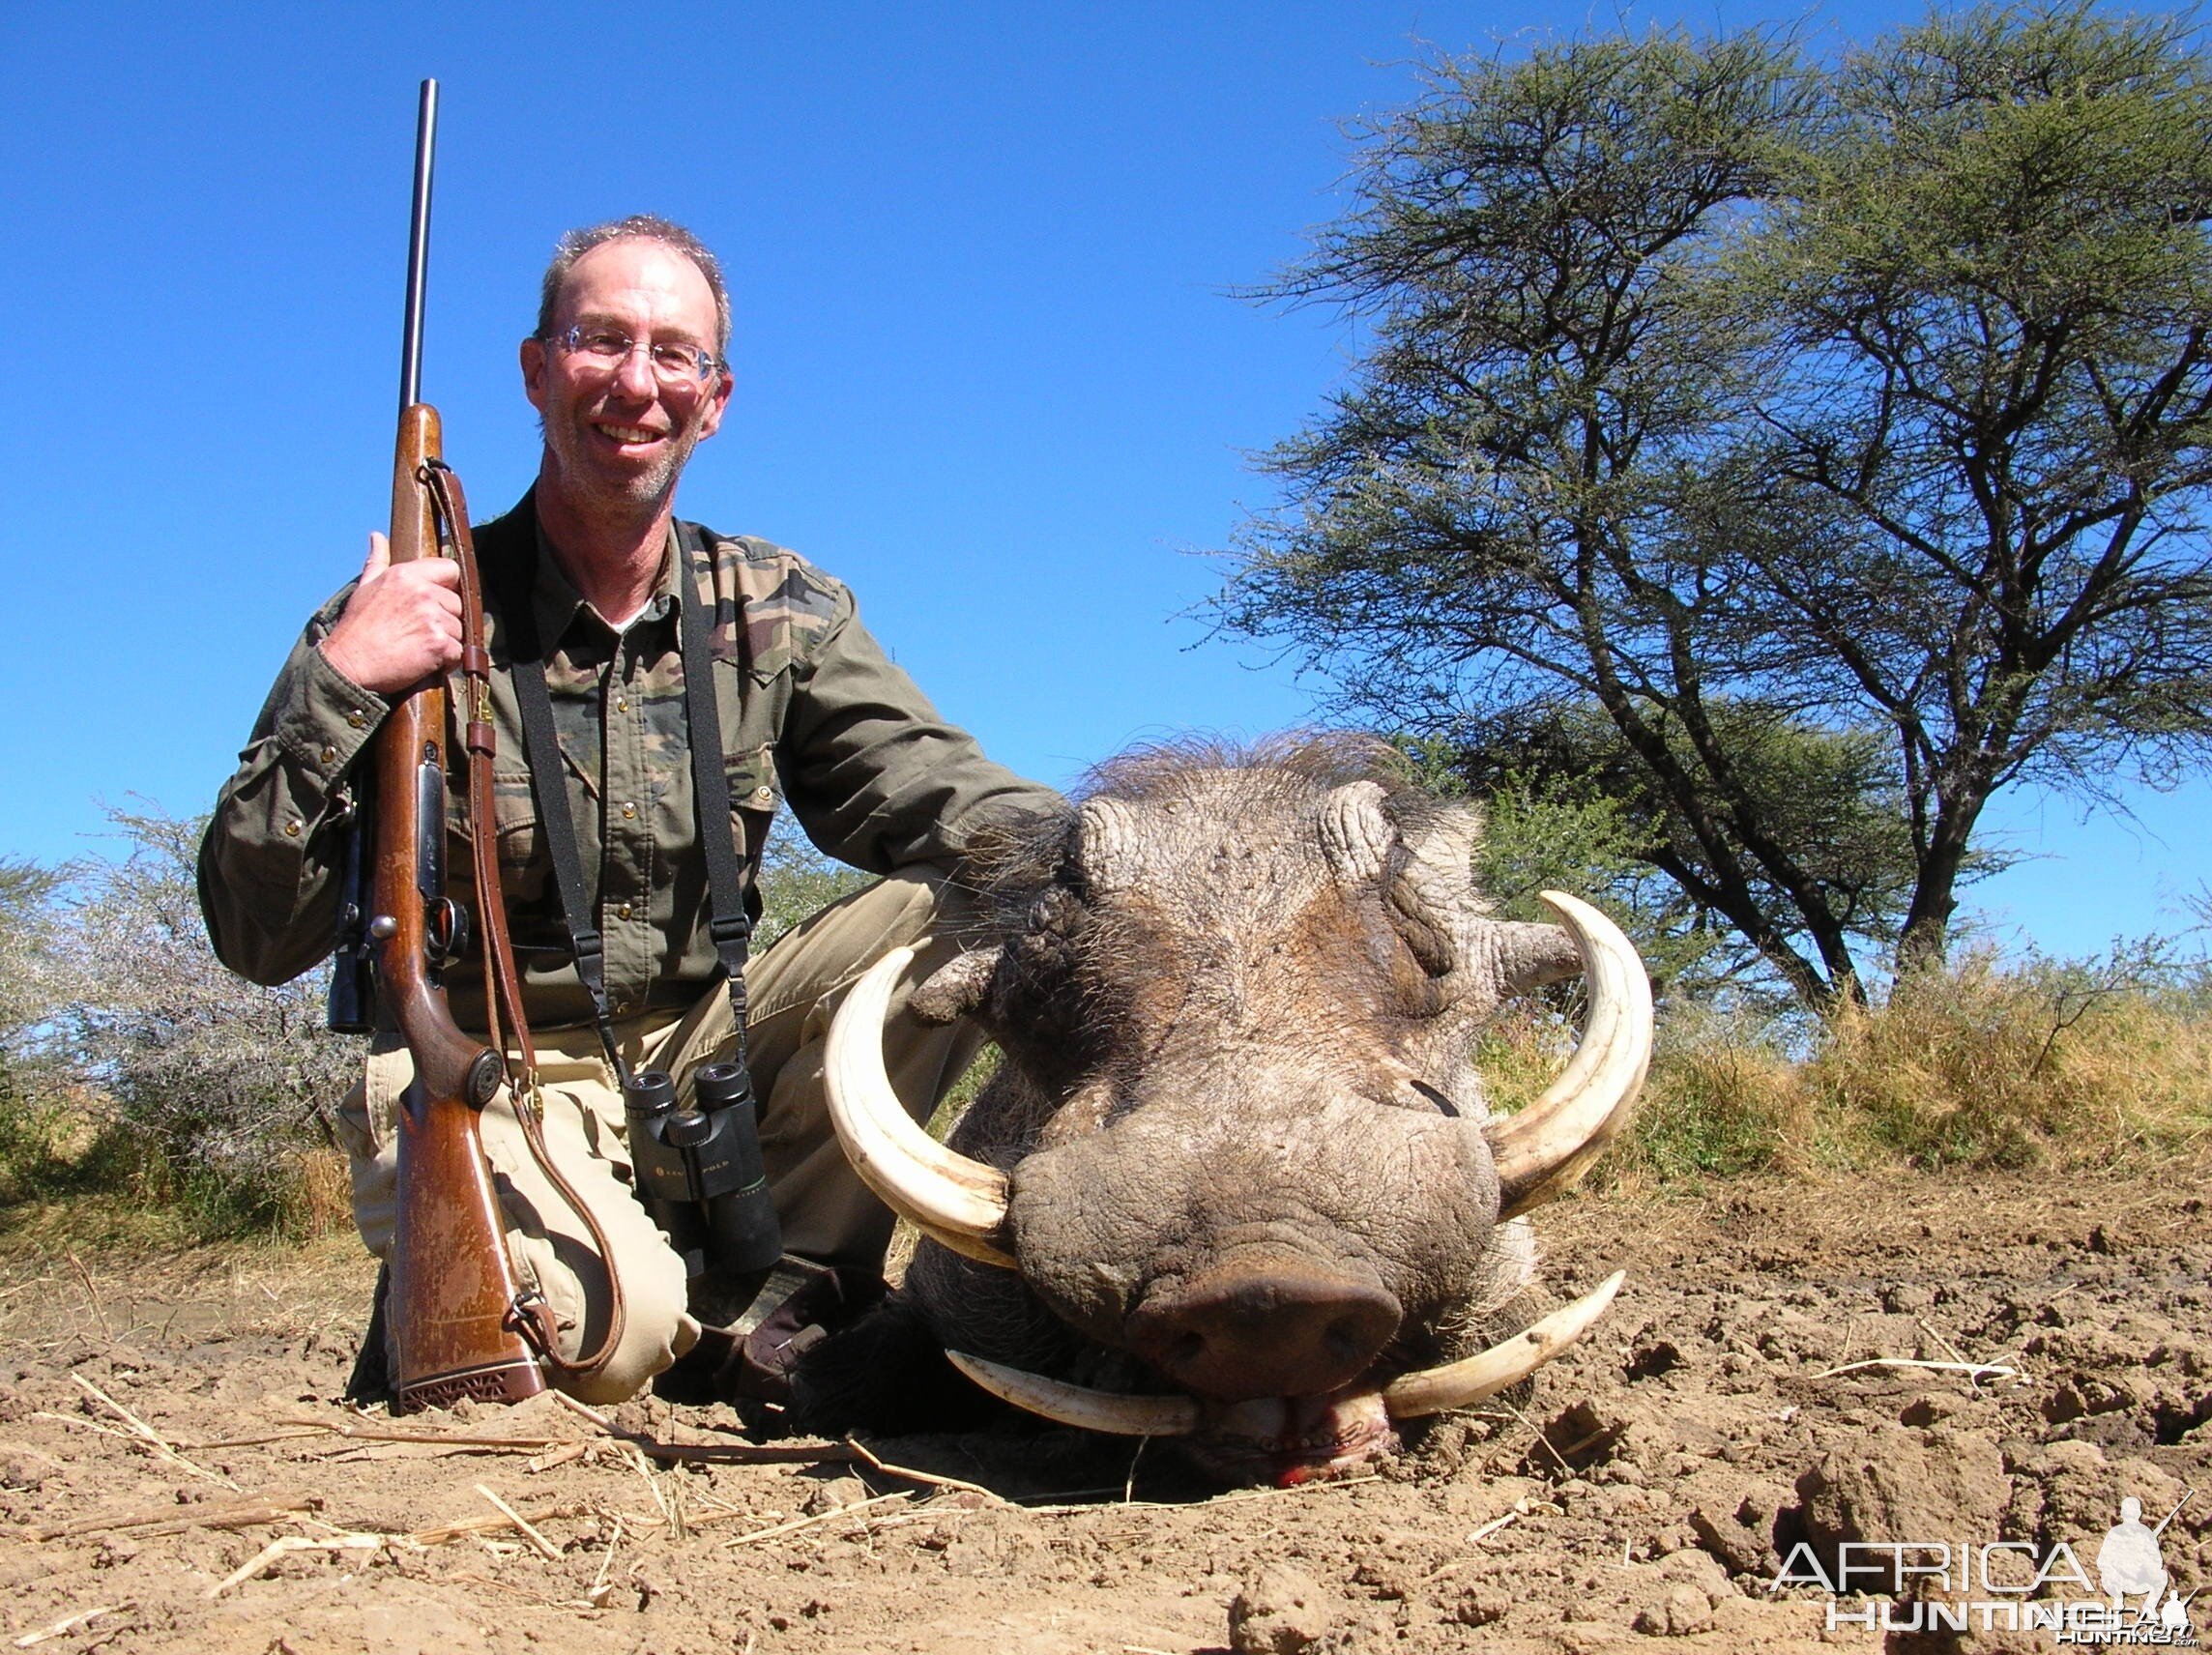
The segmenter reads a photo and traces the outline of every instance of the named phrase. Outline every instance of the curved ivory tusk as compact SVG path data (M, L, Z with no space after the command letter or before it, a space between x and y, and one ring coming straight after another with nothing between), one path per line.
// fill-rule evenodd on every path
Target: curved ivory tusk
M1199 1404L1187 1397L1122 1395L1073 1385L948 1350L946 1356L965 1375L982 1388L1020 1408L1073 1427L1113 1435L1167 1437L1193 1435L1200 1422Z
M1411 1418L1468 1407L1515 1383L1564 1350L1607 1309L1624 1280L1625 1271L1616 1271L1589 1294L1531 1324L1520 1334L1474 1356L1451 1364L1405 1374L1382 1389L1383 1404L1393 1419Z
M857 1175L894 1210L946 1246L980 1263L1014 1268L1005 1234L1008 1182L1003 1172L957 1154L935 1142L907 1115L888 1083L882 1056L882 1030L891 994L915 950L903 947L891 950L853 986L832 1023L825 1059L828 1104L838 1139Z
M1532 1105L1486 1128L1500 1184L1500 1220L1518 1215L1572 1187L1625 1123L1649 1065L1653 1040L1650 985L1637 951L1615 925L1594 907L1560 891L1541 893L1571 934L1582 956L1589 1009L1583 1038L1569 1066Z

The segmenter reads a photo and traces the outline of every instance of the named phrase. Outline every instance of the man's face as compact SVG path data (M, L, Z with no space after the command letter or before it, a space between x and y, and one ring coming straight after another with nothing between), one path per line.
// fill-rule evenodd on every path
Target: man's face
M575 508L656 509L668 499L694 447L717 428L731 392L727 374L672 386L657 378L647 351L637 350L613 368L557 343L529 338L520 347L526 392L541 417L550 479ZM705 277L688 258L657 242L630 239L601 244L575 261L563 285L554 313L555 334L578 324L620 332L641 344L680 343L715 351L716 306Z

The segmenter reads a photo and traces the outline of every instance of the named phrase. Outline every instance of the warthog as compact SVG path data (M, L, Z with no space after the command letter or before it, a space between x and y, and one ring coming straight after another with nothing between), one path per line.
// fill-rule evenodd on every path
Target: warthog
M1123 758L1103 769L1080 808L1007 852L993 878L998 933L919 987L914 1004L925 1018L978 1017L1004 1052L1004 1063L942 1147L911 1123L884 1080L879 1028L905 953L884 960L852 993L834 1024L828 1061L831 1110L848 1156L874 1189L924 1233L901 1294L971 1379L1029 1410L1097 1431L1184 1437L1202 1463L1230 1480L1290 1482L1340 1472L1397 1447L1392 1422L1470 1405L1519 1380L1576 1338L1607 1306L1620 1278L1530 1326L1499 1316L1530 1284L1535 1254L1524 1214L1576 1179L1623 1122L1649 1058L1651 1000L1639 959L1613 924L1571 896L1548 896L1564 927L1494 920L1470 874L1480 812L1389 781L1378 748L1314 740L1239 756L1187 747ZM1590 1002L1581 1048L1552 1089L1518 1116L1492 1117L1470 1052L1499 1002L1581 969Z

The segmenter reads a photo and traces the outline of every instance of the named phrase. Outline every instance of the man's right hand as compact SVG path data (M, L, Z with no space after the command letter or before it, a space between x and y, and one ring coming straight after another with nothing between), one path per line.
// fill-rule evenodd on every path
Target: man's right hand
M330 665L351 682L385 697L411 689L428 676L456 666L462 654L462 609L459 564L447 557L422 557L396 566L391 565L387 537L372 531L363 574L340 618L318 646Z

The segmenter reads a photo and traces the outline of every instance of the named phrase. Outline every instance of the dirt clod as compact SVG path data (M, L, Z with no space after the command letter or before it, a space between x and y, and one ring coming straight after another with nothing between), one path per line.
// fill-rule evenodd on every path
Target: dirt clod
M1686 1637L1709 1630L1713 1627L1712 1602L1704 1593L1686 1583L1677 1583L1667 1588L1662 1599L1640 1610L1633 1623L1633 1630L1650 1636Z
M1468 1586L1461 1591L1451 1611L1451 1618L1463 1625L1473 1627L1486 1626L1504 1618L1512 1607L1513 1600L1500 1588L1496 1586Z
M1798 1482L1807 1535L1818 1553L1837 1556L1840 1545L1941 1536L1993 1534L2012 1492L2000 1451L1988 1439L1940 1426L1922 1433L1883 1425L1824 1455ZM1886 1574L1859 1574L1860 1590L1896 1590L1895 1569Z
M1229 1606L1229 1641L1236 1655L1303 1655L1321 1642L1337 1619L1338 1603L1312 1577L1294 1567L1278 1564L1262 1569L1246 1580Z

